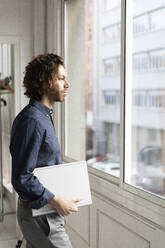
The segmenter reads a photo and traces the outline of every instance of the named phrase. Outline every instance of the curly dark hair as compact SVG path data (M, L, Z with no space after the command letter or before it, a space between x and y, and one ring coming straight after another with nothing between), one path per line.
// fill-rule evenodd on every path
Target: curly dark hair
M65 68L64 62L63 58L57 55L52 53L47 53L49 54L43 54L39 55L36 57L26 66L24 74L25 74L23 82L23 88L24 86L26 90L24 94L25 95L31 98L31 97L37 100L41 100L42 96L46 93L48 93L50 88L51 88L52 81L57 73L59 65L61 65Z

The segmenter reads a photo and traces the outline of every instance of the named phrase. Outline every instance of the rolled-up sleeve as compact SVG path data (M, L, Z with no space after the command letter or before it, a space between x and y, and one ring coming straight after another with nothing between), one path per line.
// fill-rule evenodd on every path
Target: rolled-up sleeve
M33 172L37 164L37 160L39 152L42 142L44 134L44 130L41 129L38 122L34 119L27 119L17 130L12 129L11 136L10 150L12 157L12 184L17 193L24 199L27 200L32 208L37 209L41 208L49 202L54 198L54 194L47 189L41 184L36 176L34 176Z

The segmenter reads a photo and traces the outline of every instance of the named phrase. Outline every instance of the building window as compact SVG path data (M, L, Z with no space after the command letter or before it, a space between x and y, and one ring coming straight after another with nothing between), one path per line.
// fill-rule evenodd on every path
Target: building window
M158 71L165 70L165 49L159 49L161 50L152 51L150 52L149 57L149 66L150 70L154 70Z
M157 8L150 11L146 11L146 12L139 15L133 17L133 34L135 35L142 34L146 32L149 32L162 29L165 28L165 26L164 22L160 21L163 20L165 17L165 6L161 6L160 8Z
M163 6L159 8L151 11L149 11L133 17L133 35L135 36L144 34L144 33L153 31L160 30L165 28L165 23L161 21L161 20L165 18L165 6ZM120 36L121 28L120 23L115 23L111 25L103 28L104 43L108 43L112 42L116 40L119 40Z
M119 74L120 70L120 58L118 57L114 57L116 58L104 59L103 61L104 71L104 75L107 76L111 76L117 74Z
M149 17L147 13L141 15L140 16L134 17L133 22L133 31L134 35L140 34L145 32L148 31L149 27Z
M146 51L145 53L141 53L135 54L133 56L133 71L136 72L146 72L148 69L148 55Z
M114 24L108 27L103 28L104 43L106 44L107 43L114 42L112 41L119 40L120 38L120 31L121 27L120 23L115 23L117 24Z
M107 105L111 105L115 106L116 105L120 105L120 93L119 91L105 90L104 92L103 90L104 104Z
M106 11L116 8L120 6L120 0L104 0L104 10Z
M154 89L150 90L149 89L145 90L134 90L133 93L133 105L136 107L143 107L147 110L148 108L148 110L152 108L165 108L165 90Z
M165 48L157 49L155 49L147 51L146 51L142 53L133 54L133 71L136 72L145 72L154 71L159 72L157 71L165 70Z
M162 7L161 7L157 9L150 12L150 28L152 31L156 30L163 29L165 28L165 24L164 21L161 20L165 19L165 6L164 6Z

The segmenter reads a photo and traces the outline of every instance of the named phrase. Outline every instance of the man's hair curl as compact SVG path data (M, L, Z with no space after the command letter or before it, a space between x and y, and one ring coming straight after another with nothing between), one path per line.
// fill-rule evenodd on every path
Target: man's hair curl
M64 62L63 58L59 56L52 53L48 54L43 54L39 55L36 57L26 66L24 74L25 74L23 82L23 86L26 90L24 94L29 98L33 98L37 100L41 100L42 96L47 93L48 93L51 87L52 81L57 73L58 73L58 69L59 65L61 65L65 68Z

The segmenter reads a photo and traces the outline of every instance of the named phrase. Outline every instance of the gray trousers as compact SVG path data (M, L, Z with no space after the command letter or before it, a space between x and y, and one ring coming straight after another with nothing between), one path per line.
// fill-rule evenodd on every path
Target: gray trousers
M18 199L17 217L20 228L27 243L27 244L26 248L72 248L68 235L66 234L65 227L65 221L64 217L58 214L57 211L55 213L34 217L32 215L32 210L30 207L26 207L26 208L22 206L19 200Z

